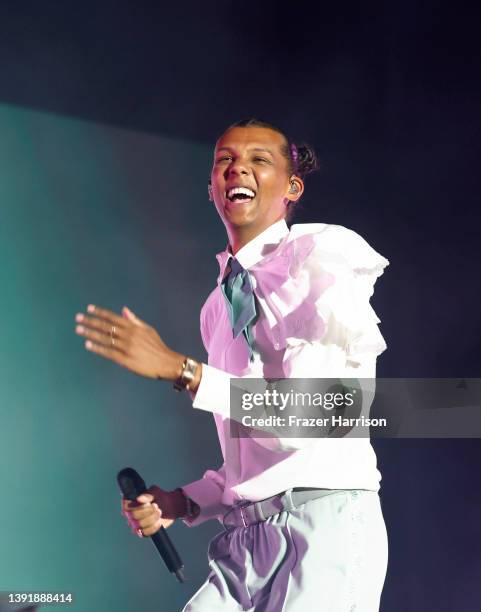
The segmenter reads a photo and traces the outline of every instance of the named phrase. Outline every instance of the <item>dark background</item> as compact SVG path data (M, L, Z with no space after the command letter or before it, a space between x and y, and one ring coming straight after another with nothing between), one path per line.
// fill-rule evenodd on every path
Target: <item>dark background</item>
M284 127L297 141L307 140L320 154L323 171L307 179L307 197L294 222L320 221L341 224L360 232L391 264L376 287L373 303L389 348L378 361L378 376L480 377L480 329L479 312L480 274L479 223L480 81L479 8L432 2L317 3L239 2L182 3L181 8L161 3L115 2L95 4L48 2L0 3L0 102L142 131L211 147L224 128L237 119L255 115ZM381 495L390 541L390 561L381 609L386 612L425 611L462 612L477 609L481 576L479 512L480 440L374 440L383 477ZM198 170L188 158L180 171L185 182ZM223 247L222 227L217 225L212 255ZM151 222L161 224L165 210L151 210Z

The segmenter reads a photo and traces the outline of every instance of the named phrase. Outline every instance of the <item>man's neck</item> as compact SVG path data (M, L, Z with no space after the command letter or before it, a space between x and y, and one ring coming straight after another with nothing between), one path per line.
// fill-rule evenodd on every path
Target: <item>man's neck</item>
M243 247L263 232L269 227L280 221L283 217L280 218L265 226L257 227L245 226L228 228L227 230L231 252L234 256Z

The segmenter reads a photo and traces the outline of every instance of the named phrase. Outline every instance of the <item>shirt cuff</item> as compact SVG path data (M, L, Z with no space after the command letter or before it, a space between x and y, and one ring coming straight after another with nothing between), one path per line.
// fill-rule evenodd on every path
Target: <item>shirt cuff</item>
M182 519L187 526L192 527L196 526L208 520L213 519L221 520L229 508L222 502L223 489L212 479L208 477L203 478L181 487L184 494L198 504L200 511L199 515L195 519L184 518Z
M194 397L192 406L195 408L218 414L226 418L230 418L230 381L233 376L225 371L216 368L203 363L202 366L202 376L198 387Z

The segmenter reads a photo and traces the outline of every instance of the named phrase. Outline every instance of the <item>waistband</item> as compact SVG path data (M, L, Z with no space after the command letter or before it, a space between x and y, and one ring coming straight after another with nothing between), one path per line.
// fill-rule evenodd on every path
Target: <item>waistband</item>
M223 524L225 528L232 527L246 527L252 524L264 521L269 518L285 510L289 511L311 500L316 499L347 490L345 489L333 489L305 488L295 487L260 501L254 502L247 502L246 505L237 505L232 507L223 517Z

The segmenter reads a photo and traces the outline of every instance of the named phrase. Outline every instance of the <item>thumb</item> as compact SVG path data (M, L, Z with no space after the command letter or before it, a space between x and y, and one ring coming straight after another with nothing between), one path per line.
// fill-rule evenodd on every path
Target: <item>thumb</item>
M145 493L137 497L137 501L140 503L150 503L154 501L154 496L148 493Z
M128 307L124 306L122 310L123 317L131 321L135 324L141 326L143 323Z

